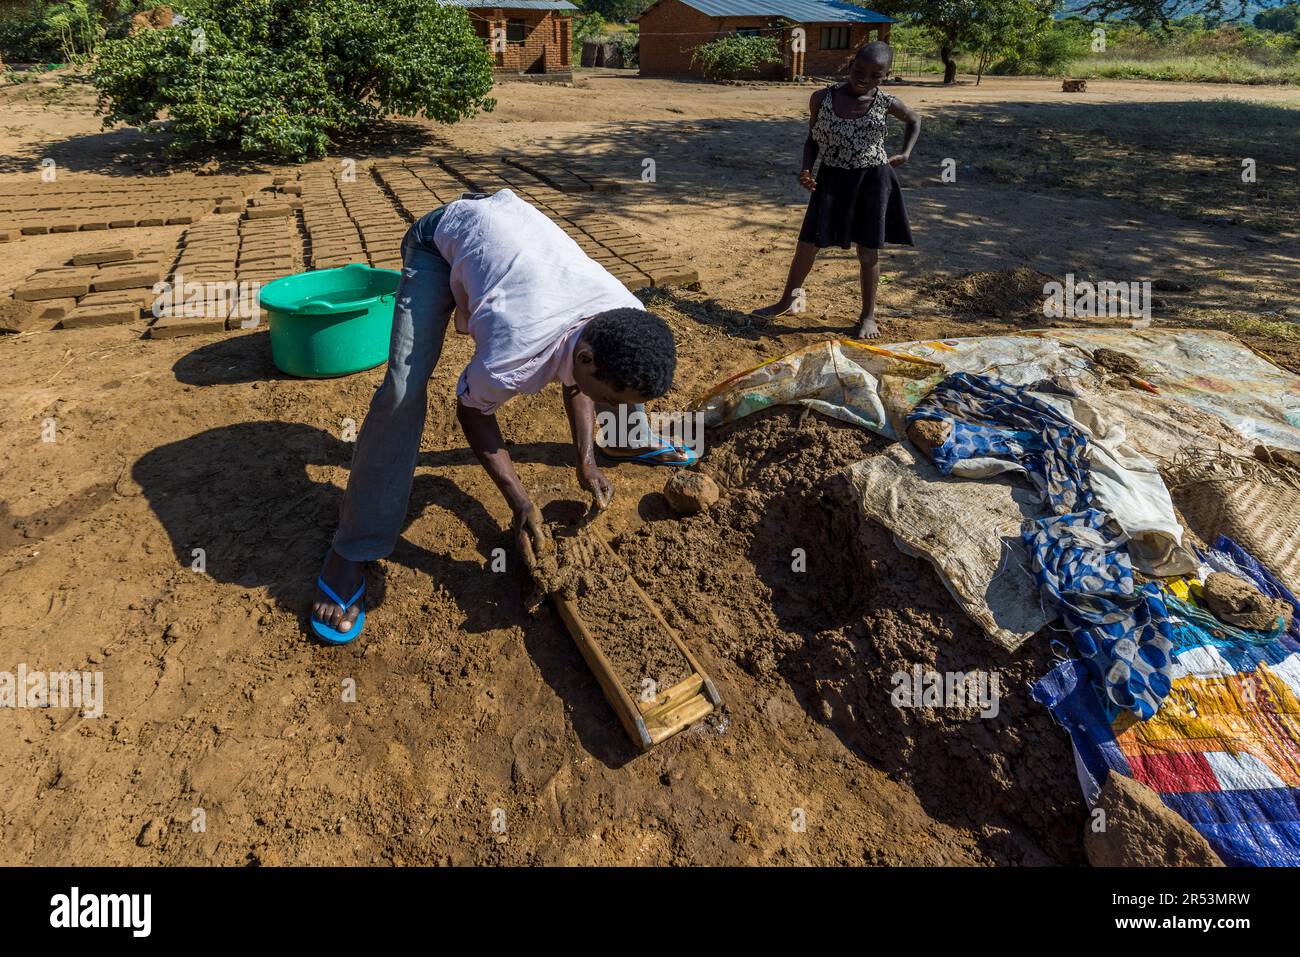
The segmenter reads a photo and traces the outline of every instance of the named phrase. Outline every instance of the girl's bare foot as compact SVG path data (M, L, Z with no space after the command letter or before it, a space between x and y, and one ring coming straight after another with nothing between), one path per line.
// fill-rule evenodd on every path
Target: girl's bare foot
M775 304L753 310L752 315L763 318L770 319L776 318L789 312L793 303L793 299L783 299Z
M874 339L879 338L881 334L874 316L860 316L860 323L856 334L858 339Z

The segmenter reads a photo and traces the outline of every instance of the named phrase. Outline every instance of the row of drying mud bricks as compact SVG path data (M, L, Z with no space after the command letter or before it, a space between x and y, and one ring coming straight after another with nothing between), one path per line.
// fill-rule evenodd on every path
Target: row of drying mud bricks
M294 272L298 266L296 217L288 215L252 216L253 206L241 218L219 216L187 230L172 278L174 298L171 304L156 309L157 317L147 332L150 338L158 339L203 333L259 328L257 296L261 285Z
M582 168L558 166L526 158L508 156L499 158L501 162L511 165L539 179L564 193L601 192L613 192L621 190L621 186L616 180L603 174L598 174Z
M90 188L53 184L36 186L20 194L0 195L0 242L12 241L26 235L187 224L195 222L213 211L233 211L241 208L245 192L238 180L216 180L198 185L164 186L128 183L112 188Z
M157 247L142 248L126 245L117 245L77 255L61 265L36 271L15 288L15 300L32 303L36 319L58 323L59 328L81 328L122 324L140 320L154 298L154 287L166 273L175 252Z
M485 193L508 187L548 215L590 256L631 289L658 286L685 285L699 281L697 272L644 239L625 230L588 203L574 199L520 170L505 168L505 164L467 156L455 156L425 163L380 164L375 169L410 216L458 197L467 187Z
M314 171L303 175L303 220L311 246L310 253L313 268L333 268L355 262L367 262L376 268L401 269L401 242L410 225L368 171L358 170L355 180L345 180L338 174L325 171Z

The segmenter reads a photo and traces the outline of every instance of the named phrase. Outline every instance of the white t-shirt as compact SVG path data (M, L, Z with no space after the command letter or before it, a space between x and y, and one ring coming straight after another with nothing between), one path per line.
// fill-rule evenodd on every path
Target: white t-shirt
M485 199L462 199L451 203L436 225L433 242L450 265L450 284L456 304L455 327L475 339L476 353L460 377L456 394L466 406L490 414L516 393L534 394L554 380L572 384L572 355L581 323L595 314L615 308L645 309L624 285L593 260L548 217L506 188Z

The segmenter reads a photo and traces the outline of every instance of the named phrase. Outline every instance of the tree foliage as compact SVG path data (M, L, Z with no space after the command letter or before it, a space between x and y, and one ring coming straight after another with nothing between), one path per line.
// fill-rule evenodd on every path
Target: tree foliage
M923 29L935 38L944 67L944 83L955 82L957 67L955 56L958 52L974 53L982 67L1012 52L1018 44L1026 44L1036 34L1048 28L1059 0L908 0L901 4L888 3L889 13Z
M696 47L692 57L692 65L699 64L705 76L711 79L732 79L756 74L763 66L782 62L779 44L774 36L750 36L731 34L722 36Z
M491 105L492 61L462 8L430 0L193 0L182 5L183 23L103 42L92 74L109 125L120 121L144 128L164 115L173 153L221 147L293 161L322 156L338 136L354 133L378 117L422 115L448 124Z

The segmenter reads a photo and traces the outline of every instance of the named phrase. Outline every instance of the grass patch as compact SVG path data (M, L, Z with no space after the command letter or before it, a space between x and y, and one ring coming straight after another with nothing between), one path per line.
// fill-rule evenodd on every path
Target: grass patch
M1091 58L1070 61L1065 72L1075 77L1190 82L1229 83L1252 85L1300 85L1300 62L1280 65L1265 65L1240 56L1209 56L1175 55L1164 57L1123 57Z
M1193 219L1238 223L1266 232L1293 231L1300 220L1300 110L1291 104L1267 104L1227 100L1149 104L1049 104L1009 112L981 107L949 108L926 117L918 165L932 164L936 169L943 157L955 157L962 168L969 165L998 182L1041 190L1063 189L1097 198L1130 202ZM1244 157L1255 160L1256 182L1242 182Z
M1300 324L1283 318L1270 318L1266 316L1222 310L1199 310L1191 316L1180 320L1180 324L1184 323L1189 326L1228 332L1241 336L1248 336L1287 342L1300 342Z

